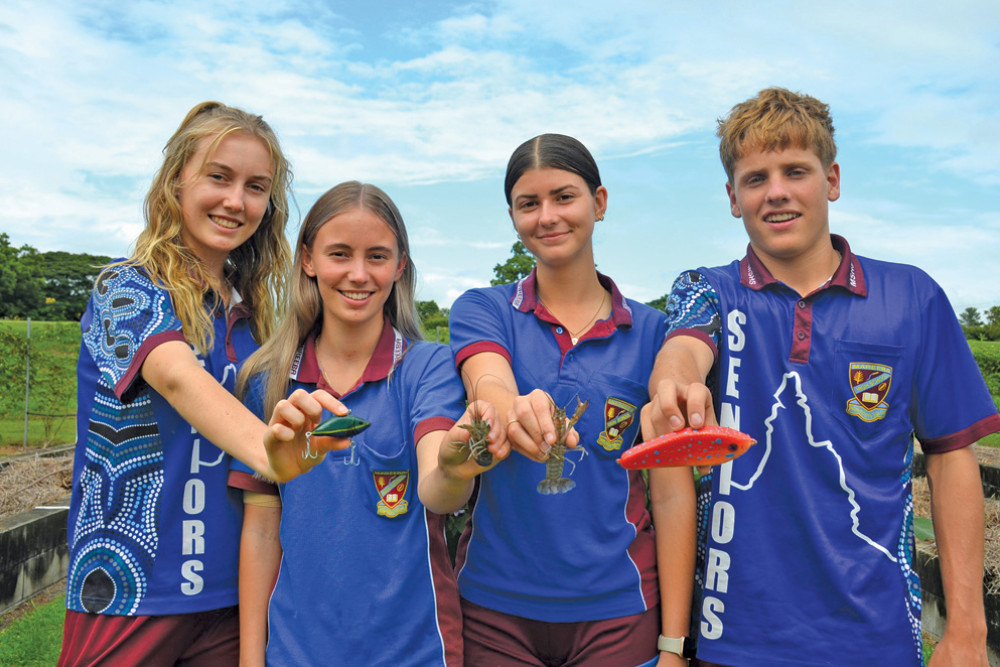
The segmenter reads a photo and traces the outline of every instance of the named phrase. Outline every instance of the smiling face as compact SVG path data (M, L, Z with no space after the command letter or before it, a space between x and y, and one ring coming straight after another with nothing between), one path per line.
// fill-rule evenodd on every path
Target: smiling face
M396 237L389 225L369 209L354 208L335 215L324 223L317 232L311 248L302 247L302 269L307 275L316 279L323 305L324 324L357 325L381 323L383 308L390 295L395 282L401 277L407 260L400 254Z
M221 271L230 252L248 240L257 229L267 209L273 176L272 162L268 148L261 140L246 133L239 132L226 135L209 154L215 136L204 137L199 143L198 148L181 170L177 190L183 217L182 236L188 248L206 264L210 271L221 277Z
M607 203L607 190L601 185L592 195L584 179L572 172L553 168L538 168L525 171L511 189L511 206L509 212L515 228L525 246L536 258L540 265L560 266L580 257L593 263L592 237L595 220L603 216Z
M801 148L789 148L778 151L749 150L735 162L732 182L726 185L733 216L743 219L751 244L760 258L777 277L776 269L799 267L804 264L827 261L826 255L835 255L829 236L828 204L840 195L840 171L837 162L825 168L815 152Z

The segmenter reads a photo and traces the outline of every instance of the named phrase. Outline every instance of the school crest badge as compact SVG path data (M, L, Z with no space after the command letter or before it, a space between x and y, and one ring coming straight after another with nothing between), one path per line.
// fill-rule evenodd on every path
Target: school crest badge
M893 371L892 367L881 364L865 362L852 362L849 366L849 380L854 397L847 402L847 413L867 422L873 422L884 418L889 406L885 401L890 387Z
M598 437L598 444L608 451L620 450L623 443L622 433L630 427L635 417L636 406L618 398L608 397L606 401L604 411L605 427Z
M377 504L377 514L391 518L407 512L409 503L405 500L409 479L409 471L373 471L374 483L380 499Z

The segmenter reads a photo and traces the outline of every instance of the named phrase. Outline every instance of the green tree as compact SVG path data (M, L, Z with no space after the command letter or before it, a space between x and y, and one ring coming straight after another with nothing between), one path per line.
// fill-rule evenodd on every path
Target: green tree
M660 297L656 299L646 303L646 305L650 306L657 309L657 310L664 311L666 310L666 305L669 294L665 294Z
M51 320L79 320L85 309L95 281L102 267L111 261L111 257L85 254L77 254L61 251L38 253L36 261L39 275L44 277L45 317Z
M494 267L494 277L491 281L491 286L515 282L530 274L535 264L534 259L519 239L511 248L511 256L505 262Z
M968 307L959 315L960 324L964 327L975 327L982 326L983 323L980 316L978 309L974 307Z
M11 246L9 236L5 233L0 233L0 318L16 318L37 317L44 307L43 282L37 271L36 259L38 251L26 245L19 248Z
M988 309L986 314L987 320L987 324L990 326L1000 327L1000 305L994 305Z
M421 326L425 339L440 342L448 342L448 314L449 310L440 308L434 300L427 301L417 301L416 306Z

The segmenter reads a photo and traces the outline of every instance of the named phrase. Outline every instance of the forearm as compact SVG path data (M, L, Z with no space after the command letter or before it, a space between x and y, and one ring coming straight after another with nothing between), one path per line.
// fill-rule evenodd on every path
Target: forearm
M239 592L240 602L240 667L264 667L267 640L267 613L269 600L277 573L282 553L279 538L280 508L262 507L246 504L240 551Z
M688 635L694 582L696 539L696 498L692 470L688 468L658 468L649 470L652 515L655 530L658 574L660 589L662 635L669 637L682 637Z
M983 599L984 540L984 502L978 466L974 451L969 447L941 454L930 454L926 457L928 480L931 491L931 507L947 609L946 636L950 635L958 641L985 645L986 627Z

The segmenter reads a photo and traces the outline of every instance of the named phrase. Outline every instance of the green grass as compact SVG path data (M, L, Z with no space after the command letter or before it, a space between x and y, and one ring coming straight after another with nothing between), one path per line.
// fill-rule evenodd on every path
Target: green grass
M56 664L60 652L65 611L65 596L61 595L54 600L38 606L32 611L16 621L0 633L0 665L39 666L48 666Z
M75 422L72 416L76 410L76 364L80 342L80 331L78 322L41 322L31 321L31 364L34 378L30 387L28 430L28 446L33 447L74 442L75 437ZM0 320L0 382L4 386L0 397L0 446L23 445L25 433L24 406L25 387L24 382L26 365L23 354L14 348L13 340L24 340L27 330L27 322L16 320Z
M1000 409L1000 342L994 341L987 341L969 340L969 345L983 373L984 378L996 404ZM978 444L989 446L1000 447L1000 433L993 433L981 439Z

